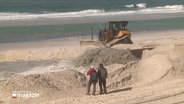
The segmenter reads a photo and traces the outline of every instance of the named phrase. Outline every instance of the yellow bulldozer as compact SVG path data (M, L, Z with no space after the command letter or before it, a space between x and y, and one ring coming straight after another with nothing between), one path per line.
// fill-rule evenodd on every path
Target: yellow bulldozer
M131 44L133 43L131 39L131 35L130 31L125 27L128 25L128 21L109 21L108 24L108 28L106 28L103 30L101 30L99 31L98 40L93 40L93 37L92 40L82 40L80 41L80 45L99 45L97 46L103 45L107 47L110 47L116 44Z

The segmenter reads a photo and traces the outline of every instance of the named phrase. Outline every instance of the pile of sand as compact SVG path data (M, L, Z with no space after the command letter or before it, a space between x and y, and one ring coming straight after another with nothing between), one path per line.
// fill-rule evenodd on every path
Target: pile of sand
M152 56L146 59L140 61L142 62L139 63L138 74L139 81L143 83L147 83L155 81L160 79L166 76L169 72L170 71L174 68L173 67L170 61L166 56L162 55L156 55Z
M171 47L171 52L168 56L170 59L172 64L175 69L176 73L183 73L184 71L184 45L175 45L172 49Z
M101 63L103 63L105 65L116 64L114 63L119 64L125 64L131 61L137 60L133 54L130 52L132 51L120 49L106 48L97 48L95 49L89 50L87 51L83 54L76 58L74 61L75 66L88 66L92 65L97 66Z
M49 99L55 99L65 97L73 94L77 92L73 90L77 90L86 86L86 79L85 75L73 70L64 70L66 71L48 73L44 74L39 74L23 76L19 76L11 79L2 83L1 82L0 92L1 90L0 97L5 99L3 99L1 100L5 101L9 101L9 103L13 102L14 99L11 98L11 95L12 91L29 91L39 93L40 97L33 100L38 101L43 101ZM29 102L30 99L32 98L28 99L21 98L20 102L16 102L18 103L22 103L26 101Z
M145 51L143 54L143 58L145 58L143 59L148 58L156 54L159 55L164 55L168 58L172 65L175 69L175 71L180 72L184 72L184 68L183 70L184 64L184 59L183 61L184 57L184 45L182 44L174 44L176 45L172 45L162 46L158 47L150 51ZM158 59L159 63L160 62L163 61Z
M168 78L173 76L178 73L179 74L184 71L183 66L184 68L184 45L170 45L166 46L161 46L154 49L150 51L145 51L143 54L143 58L139 64L138 67L138 78L139 82L144 83L148 83L156 81L161 79L167 76Z

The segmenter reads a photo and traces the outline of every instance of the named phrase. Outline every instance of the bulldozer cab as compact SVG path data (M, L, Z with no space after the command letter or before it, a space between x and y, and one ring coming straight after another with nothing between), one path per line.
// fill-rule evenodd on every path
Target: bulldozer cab
M123 34L120 35L119 32L123 30L127 30L126 26L128 25L128 21L109 21L109 29L108 30L112 31L112 36L115 37L121 37L122 35ZM119 36L118 36L118 35L119 35Z
M109 21L108 24L108 29L103 30L105 31L100 31L99 36L99 41L100 41L105 44L108 43L113 40L119 38L124 37L126 36L130 38L131 34L127 29L126 26L128 25L128 21Z
M126 27L128 23L128 21L110 21L109 24L109 29L112 30L119 30L126 29Z

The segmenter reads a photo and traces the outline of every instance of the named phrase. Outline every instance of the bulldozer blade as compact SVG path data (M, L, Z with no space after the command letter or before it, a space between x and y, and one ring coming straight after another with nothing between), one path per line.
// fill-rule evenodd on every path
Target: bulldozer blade
M116 44L133 44L132 39L131 41L130 37L126 36L123 36L123 37L115 39L108 43L106 43L106 47L111 47Z

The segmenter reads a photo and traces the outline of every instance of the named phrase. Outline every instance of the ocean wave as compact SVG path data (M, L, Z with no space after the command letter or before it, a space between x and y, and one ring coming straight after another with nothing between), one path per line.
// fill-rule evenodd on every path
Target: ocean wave
M152 8L148 8L140 10L139 11L139 12L144 13L173 13L184 12L184 5L167 5L165 6L160 6Z
M170 9L179 10L183 10L184 9L184 5L168 5L164 6L159 6L154 8L163 9Z
M184 5L170 5L154 7L150 8L146 8L146 4L145 3L141 3L136 5L139 6L140 9L136 10L120 11L106 11L102 9L92 9L80 11L74 12L56 13L44 13L40 14L24 13L7 13L1 12L0 15L0 21L9 20L20 20L39 19L48 19L50 18L55 19L59 18L59 19L63 18L78 17L88 17L93 16L98 17L105 16L120 15L124 16L131 15L135 15L140 14L138 15L145 14L165 13L165 14L170 13L183 13L184 11ZM128 6L131 7L134 5L132 4Z
M125 5L125 7L130 8L146 8L146 5L148 4L144 3L137 3L139 4L135 4Z
M131 5L125 5L125 7L130 8L134 8L136 6L133 4L129 4Z
M135 5L140 8L145 8L147 4L145 3L140 3Z
M21 13L5 12L1 12L0 15L0 20L10 20L25 19L31 19L46 18L55 18L70 17L81 17L85 16L96 15L102 13L106 12L104 11L106 10L94 9L88 9L90 10L86 10L74 12L58 13L47 13L39 14L25 13Z

